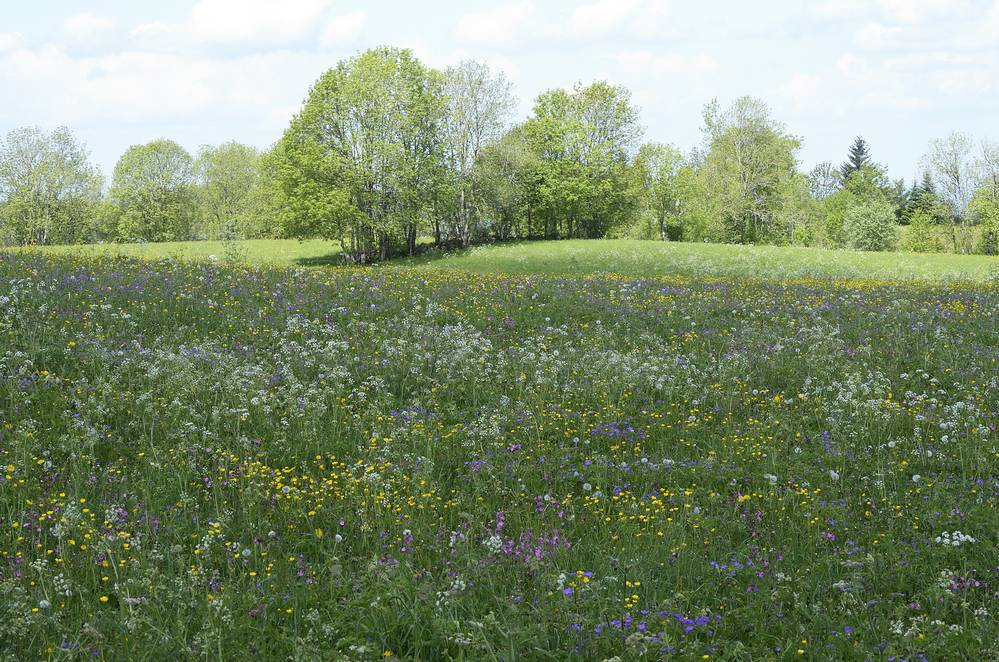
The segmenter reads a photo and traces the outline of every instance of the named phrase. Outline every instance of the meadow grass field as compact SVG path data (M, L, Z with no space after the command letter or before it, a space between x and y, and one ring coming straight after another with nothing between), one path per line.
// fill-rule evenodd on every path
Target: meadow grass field
M0 253L0 660L51 659L563 660L999 660L999 436L999 298L994 259L630 242L570 242L496 246L373 269L300 268L329 261L330 246L272 242L258 245L257 264L189 259L200 247L143 247L145 260L106 249Z
M905 280L985 280L999 278L999 257L942 253L874 253L812 248L620 240L568 240L524 242L477 246L465 251L431 254L393 260L390 265L434 271L450 269L486 273L533 274L573 274L606 273L639 277L660 276L683 276L703 278L757 278L770 279L809 278ZM230 251L240 260L262 265L307 267L341 265L340 248L336 242L317 240L272 239L231 242L205 241L46 247L38 249L46 253L85 256L121 255L149 259L225 259Z

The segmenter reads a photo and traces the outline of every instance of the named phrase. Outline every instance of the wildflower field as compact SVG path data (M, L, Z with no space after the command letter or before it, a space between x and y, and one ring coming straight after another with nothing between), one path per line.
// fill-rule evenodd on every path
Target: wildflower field
M305 270L203 262L0 252L0 655L1 659L609 660L999 660L999 599L999 287L992 283L531 274L477 274L430 269Z

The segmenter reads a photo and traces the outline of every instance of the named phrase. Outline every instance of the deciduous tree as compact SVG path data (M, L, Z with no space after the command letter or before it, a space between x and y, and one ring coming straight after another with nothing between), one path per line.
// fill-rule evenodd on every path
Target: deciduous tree
M189 153L173 141L162 139L130 147L117 162L108 197L111 207L107 220L110 226L105 229L110 238L121 241L176 241L192 239L198 211L198 201L194 177L194 162Z
M12 131L0 143L0 242L28 244L74 243L92 240L94 232L93 220L103 184L103 177L90 162L86 148L64 126L48 134L33 126Z

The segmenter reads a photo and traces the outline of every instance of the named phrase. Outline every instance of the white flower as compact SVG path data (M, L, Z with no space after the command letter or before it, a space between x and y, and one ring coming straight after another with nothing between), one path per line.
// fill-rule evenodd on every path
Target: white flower
M840 477L840 474L834 470L830 469L829 474L830 478L834 481L838 481Z
M590 492L592 489L592 485L587 482L582 485L582 489L586 492Z
M51 607L51 603L47 600L43 599L39 601L38 605L41 610L46 610L50 608Z
M916 474L912 476L912 481L917 483L920 482L921 478L921 476L922 475Z
M968 544L976 542L976 539L969 535L965 534L958 530L953 531L955 532L949 532L945 531L935 538L936 543L946 546L958 547L964 544Z

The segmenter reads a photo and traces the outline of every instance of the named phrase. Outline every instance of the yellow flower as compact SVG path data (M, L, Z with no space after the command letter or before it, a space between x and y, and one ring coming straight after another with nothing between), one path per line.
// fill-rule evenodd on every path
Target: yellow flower
M109 597L106 595L102 595L99 599L101 603L106 603L109 601Z
M316 528L314 533L316 537L320 539L324 537L324 532L322 528Z

